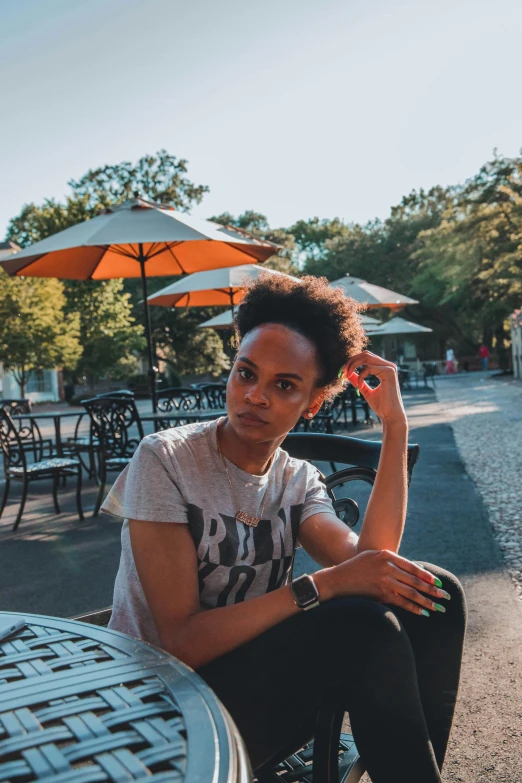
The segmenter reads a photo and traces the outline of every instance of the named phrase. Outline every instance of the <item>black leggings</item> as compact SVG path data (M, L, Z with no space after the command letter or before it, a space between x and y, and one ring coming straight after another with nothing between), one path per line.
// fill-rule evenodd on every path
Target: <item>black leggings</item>
M202 667L198 672L217 694L233 717L246 744L254 770L267 763L280 761L312 738L317 711L326 694L336 691L343 707L348 711L356 745L373 783L440 783L440 774L449 736L457 692L466 619L465 601L461 585L453 575L433 565L422 564L442 580L444 589L451 595L451 601L441 601L447 608L446 613L430 612L430 617L420 616L364 598L338 598L285 620L243 645Z

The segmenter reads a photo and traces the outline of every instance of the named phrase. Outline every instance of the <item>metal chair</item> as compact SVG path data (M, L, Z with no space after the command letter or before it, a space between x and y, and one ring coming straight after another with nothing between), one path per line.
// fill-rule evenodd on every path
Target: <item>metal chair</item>
M17 529L23 514L28 492L28 486L31 481L53 479L53 497L56 513L60 514L60 507L58 501L58 488L61 480L69 476L77 476L76 501L80 520L84 519L81 498L82 474L80 461L75 459L59 457L53 457L28 462L27 444L23 442L19 432L9 413L0 407L0 445L3 456L5 482L4 493L0 510L0 518L7 503L11 480L23 482L21 504L13 528L13 532Z
M171 388L162 389L155 392L156 407L158 413L173 413L193 411L201 408L202 393L199 389L188 387L169 387Z
M200 407L204 409L222 409L226 407L226 385L219 383L205 383L203 384L195 384L194 387L200 393L201 397Z
M27 414L32 412L32 407L30 399L26 398L16 399L4 398L0 400L0 406L9 413L11 416Z
M51 438L43 438L39 427L35 419L30 419L26 421L18 418L13 420L18 431L24 449L33 453L34 461L43 460L41 459L53 457L55 447ZM19 399L0 399L0 407L13 417L21 417L32 412L32 408L31 401L27 398Z
M67 437L62 443L62 453L77 456L80 460L89 477L98 483L98 473L96 465L96 456L99 450L99 442L93 433L91 421L89 424L89 430L85 433L83 429L83 414L81 414L77 420L73 436ZM124 389L96 395L96 398L113 398L134 399L135 395L132 391ZM83 461L86 454L88 458L88 462Z
M333 423L339 426L347 427L349 422L348 413L350 413L350 422L352 426L356 426L358 422L358 409L362 410L364 414L364 423L373 425L373 421L371 415L369 406L362 396L358 396L354 387L348 385L335 399L331 405L331 411Z
M117 396L99 396L82 402L90 418L92 440L97 442L97 446L99 489L93 516L97 516L103 500L108 472L120 472L128 464L144 435L142 425L134 399L125 395Z
M344 705L330 695L325 700L318 711L313 741L278 764L268 763L256 771L256 780L260 783L311 783L313 779L319 783L358 783L365 770L351 734L341 732L344 710ZM339 470L335 470L323 479L337 515L344 523L353 528L360 520L360 510L356 501L345 494L342 488L351 482L364 482L372 487L376 477L382 443L333 434L292 432L288 434L282 446L292 457L320 463L345 465ZM111 607L78 616L74 619L98 625L107 625L111 616ZM407 455L408 483L419 456L419 445L409 444Z

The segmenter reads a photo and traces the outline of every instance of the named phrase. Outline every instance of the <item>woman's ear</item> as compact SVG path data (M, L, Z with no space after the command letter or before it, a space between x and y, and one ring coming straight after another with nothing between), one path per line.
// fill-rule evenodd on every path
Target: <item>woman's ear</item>
M302 414L304 418L311 419L317 414L321 407L323 403L326 396L324 392L316 396L308 407Z

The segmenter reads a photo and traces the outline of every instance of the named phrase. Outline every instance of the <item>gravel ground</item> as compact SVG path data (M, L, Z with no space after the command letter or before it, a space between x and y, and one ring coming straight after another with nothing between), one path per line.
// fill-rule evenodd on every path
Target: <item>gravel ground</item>
M504 557L507 569L515 583L518 595L522 598L522 383L509 377L495 377L491 374L474 373L467 375L439 378L436 383L436 395L453 429L458 448L469 475L473 481L488 511L489 517Z

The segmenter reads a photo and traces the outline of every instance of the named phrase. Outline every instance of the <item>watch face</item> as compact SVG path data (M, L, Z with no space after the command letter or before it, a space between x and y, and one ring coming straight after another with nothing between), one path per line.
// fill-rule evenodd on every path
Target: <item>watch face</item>
M309 577L301 577L292 583L293 590L297 600L300 605L315 602L318 598L318 594L313 582Z

